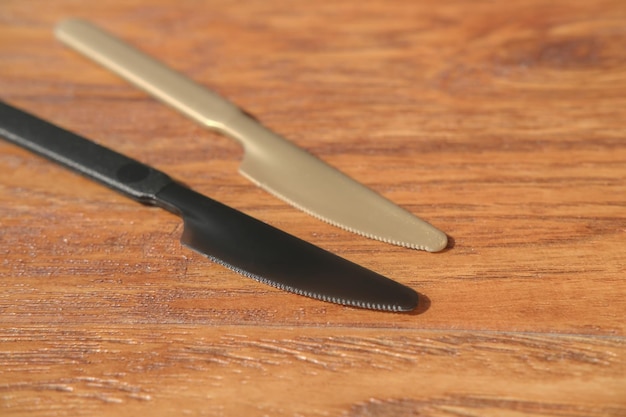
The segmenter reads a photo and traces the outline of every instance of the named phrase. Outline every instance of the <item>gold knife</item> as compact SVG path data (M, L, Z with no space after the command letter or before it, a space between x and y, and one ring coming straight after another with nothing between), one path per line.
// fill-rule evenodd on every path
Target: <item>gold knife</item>
M241 173L262 188L298 208L322 220L349 231L377 240L406 247L434 252L444 249L448 243L446 234L400 207L263 126L232 103L86 21L70 18L58 24L55 31L59 40L204 126L238 140L244 148L243 160L239 169Z

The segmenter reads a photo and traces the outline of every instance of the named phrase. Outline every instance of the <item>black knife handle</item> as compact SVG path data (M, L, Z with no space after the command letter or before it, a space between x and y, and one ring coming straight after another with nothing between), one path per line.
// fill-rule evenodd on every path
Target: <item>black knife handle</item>
M9 141L60 164L87 177L95 180L139 202L155 204L155 195L165 186L172 183L172 179L164 173L64 129L43 120L0 101L0 135Z

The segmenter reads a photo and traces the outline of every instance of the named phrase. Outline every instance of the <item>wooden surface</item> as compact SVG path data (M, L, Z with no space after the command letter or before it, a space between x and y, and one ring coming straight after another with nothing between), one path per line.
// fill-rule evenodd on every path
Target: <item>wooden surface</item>
M337 306L285 293L239 276L180 246L181 220L159 209L145 207L0 140L0 416L176 416L613 416L626 415L626 30L625 1L334 1L330 2L256 1L108 1L104 2L1 0L0 5L0 99L20 107L166 171L201 192L405 284L425 295L423 307L414 314L390 314ZM452 245L439 254L416 252L357 237L317 221L261 191L237 173L241 150L232 140L211 134L56 42L52 34L54 23L71 15L89 19L236 102L273 129L450 234Z

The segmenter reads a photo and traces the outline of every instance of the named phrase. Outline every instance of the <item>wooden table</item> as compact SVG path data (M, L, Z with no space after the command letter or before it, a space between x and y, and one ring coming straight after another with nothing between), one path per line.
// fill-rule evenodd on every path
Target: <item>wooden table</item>
M100 2L3 0L0 5L0 99L155 166L220 201L412 287L425 295L426 302L415 314L394 314L337 306L282 292L242 277L180 246L181 220L158 208L145 207L0 140L0 415L59 416L522 416L626 416L626 3L622 1L367 1L297 2L285 0L232 1L122 0ZM320 222L265 193L237 173L242 150L234 141L208 132L57 42L52 35L55 22L74 16L89 19L244 107L269 127L450 234L452 244L438 255L413 251L362 238Z

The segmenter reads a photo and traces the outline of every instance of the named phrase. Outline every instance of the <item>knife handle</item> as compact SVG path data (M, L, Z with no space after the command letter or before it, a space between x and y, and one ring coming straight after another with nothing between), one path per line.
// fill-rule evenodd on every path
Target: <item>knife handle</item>
M252 120L239 107L181 74L90 23L79 19L69 19L61 22L55 28L56 37L62 42L86 56L148 93L206 127L226 134L240 141L244 146L248 145L246 135L242 135L236 125L241 124L248 125Z
M150 204L156 204L156 194L167 185L173 182L169 176L151 167L109 149L78 135L43 120L0 101L0 136L32 152L45 157L83 175L99 182L139 202Z

